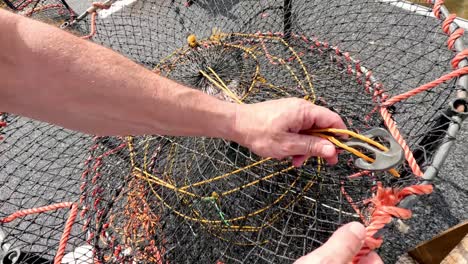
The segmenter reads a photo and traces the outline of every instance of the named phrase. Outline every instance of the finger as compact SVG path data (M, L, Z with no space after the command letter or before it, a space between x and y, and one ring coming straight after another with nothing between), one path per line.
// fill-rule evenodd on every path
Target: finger
M352 222L338 229L327 242L318 249L316 251L319 257L332 257L338 263L347 263L352 261L353 257L358 253L362 246L364 242L365 236L365 229L363 225L357 222Z
M324 107L314 105L305 113L306 119L313 120L313 127L320 128L330 128L347 129L346 125L340 116L336 113ZM301 130L311 129L312 127L304 128Z
M338 163L338 155L336 155L330 158L327 158L325 159L328 165L334 165Z
M353 258L359 251L364 243L365 235L365 229L363 225L356 222L352 222L338 229L330 238L326 243L319 248L305 256L302 257L295 262L295 264L329 263L327 261L331 263L347 263L351 262Z
M297 156L293 156L292 163L293 166L296 167L301 167L307 159L307 156L303 155L295 155Z
M297 134L291 133L287 133L282 140L283 150L283 156L304 156L306 157L301 159L303 163L307 158L313 156L326 158L324 159L328 160L330 159L333 160L336 158L337 152L336 147L330 142L328 140L313 136L307 135Z
M366 256L361 259L359 263L362 264L383 264L383 262L382 260L376 252L371 252Z

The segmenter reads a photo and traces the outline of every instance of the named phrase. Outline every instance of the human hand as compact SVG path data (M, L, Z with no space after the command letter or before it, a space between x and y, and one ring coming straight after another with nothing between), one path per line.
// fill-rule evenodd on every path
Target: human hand
M293 165L297 167L301 166L305 160L312 156L318 156L323 158L330 164L336 164L338 160L336 147L327 140L313 136L301 134L300 132L311 129L328 128L332 128L347 129L341 118L337 114L326 108L312 104L311 102L302 99L292 98L288 98L247 105L238 105L236 116L236 123L235 127L236 135L233 140L249 148L255 153L261 156L282 159L293 156Z
M352 222L338 229L324 245L310 253L298 259L294 264L304 264L327 263L332 264L350 263L355 255L360 251L365 239L365 229L363 225L356 222ZM361 259L359 263L362 264L380 264L384 262L381 259L375 252L372 252Z

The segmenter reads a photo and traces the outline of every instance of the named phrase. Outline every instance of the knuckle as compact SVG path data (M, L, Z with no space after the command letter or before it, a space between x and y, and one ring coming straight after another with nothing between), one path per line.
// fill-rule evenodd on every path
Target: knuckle
M307 154L312 155L317 155L318 153L318 149L319 149L315 141L313 140L309 140L307 143Z
M297 104L299 108L303 111L307 111L310 110L313 105L312 103L311 105L311 103L307 101L302 99L298 99Z
M293 154L294 148L294 144L289 142L284 142L286 143L283 143L281 147L281 151L283 154L284 155L288 155Z
M335 112L332 112L331 117L332 118L336 120L337 121L341 121L342 120L339 114Z

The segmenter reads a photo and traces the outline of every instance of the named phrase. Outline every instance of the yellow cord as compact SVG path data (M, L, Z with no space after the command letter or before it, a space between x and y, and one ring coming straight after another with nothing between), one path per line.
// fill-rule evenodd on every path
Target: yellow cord
M321 129L313 130L309 131L310 134L316 136L329 140L330 142L343 149L368 162L374 162L375 160L356 149L346 145L331 135L326 133L341 134L350 136L356 138L373 146L378 148L383 151L388 151L389 149L383 145L376 141L354 132L349 130L330 128L325 129ZM240 104L244 104L226 85L211 67L208 68L218 81L211 78L208 74L201 70L200 71L206 78L216 86L225 92L229 96L234 100ZM400 175L397 170L393 168L389 170L389 173L398 178Z
M223 91L224 91L226 95L227 95L240 104L244 104L243 103L223 82L221 84L216 81L210 77L207 73L202 70L200 70L200 73L212 83L217 87ZM220 79L218 75L216 73L215 77L217 77L217 79ZM210 67L209 70L213 71L214 72Z
M329 128L325 129L319 129L308 131L309 134L323 138L328 140L334 144L338 147L343 149L353 154L358 157L363 159L371 163L375 161L373 158L369 157L363 153L358 150L343 143L333 136L325 133L342 134L347 135L360 140L378 148L383 151L388 151L389 149L378 142L374 140L361 135L349 130ZM400 177L399 171L393 168L387 171L395 177Z
M200 74L238 104L242 104L257 83L265 87L270 88L273 93L289 94L284 89L269 83L260 73L260 61L257 56L266 56L271 60L278 62L278 67L284 67L297 85L305 94L304 98L314 103L316 96L312 83L312 79L297 52L283 39L279 37L237 33L224 33L217 29L213 29L212 35L209 39L198 41L194 35L186 39L189 45L174 52L160 62L156 68L165 70L166 77L180 63L190 63L189 59L184 60L187 54L205 48L215 45L227 48L241 49L245 57L249 56L255 64L255 71L251 77L249 87L246 93L238 95L231 90L213 68L209 67L199 70ZM272 225L277 219L281 218L282 212L274 214L260 226L242 225L244 226L234 225L240 221L244 221L250 217L263 213L285 198L298 182L301 177L299 173L285 191L271 203L259 209L241 216L235 216L229 219L215 220L205 219L201 212L193 208L183 212L166 202L154 187L159 186L172 190L185 204L204 199L213 199L222 201L222 197L238 192L245 188L256 185L261 181L276 177L295 168L288 167L274 172L261 178L247 183L242 186L206 196L199 195L194 192L194 188L200 188L216 181L223 180L231 176L260 165L272 159L267 158L218 176L190 184L186 177L184 182L176 182L172 176L172 167L176 161L172 158L179 152L172 145L168 158L168 162L163 170L157 176L147 172L146 168L149 140L145 147L144 167L138 168L135 163L135 153L131 138L129 138L128 143L134 176L146 181L154 194L161 204L176 214L188 220L197 222L204 225L212 225L222 232L256 232L265 227ZM375 161L358 150L348 146L334 136L338 134L344 134L363 141L383 151L389 151L386 147L374 140L348 130L330 128L308 131L312 135L324 138L341 148L369 162ZM265 42L282 45L290 50L291 59L299 64L299 69L291 67L285 59L269 54ZM302 198L303 193L310 189L315 181L309 178L307 183L300 193L291 200L286 207L292 206ZM238 42L224 43L229 37L237 37L244 38L254 44L250 47ZM321 170L323 161L318 157L317 176ZM400 176L395 169L390 169L390 173L395 176ZM264 45L263 51L256 48L260 42ZM276 164L284 165L285 161Z

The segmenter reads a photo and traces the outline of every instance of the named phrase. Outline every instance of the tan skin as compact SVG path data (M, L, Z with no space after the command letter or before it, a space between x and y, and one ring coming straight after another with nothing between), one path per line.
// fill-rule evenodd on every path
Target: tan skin
M334 146L326 140L299 133L304 130L319 128L346 128L341 118L334 112L301 99L291 98L246 105L239 105L223 101L160 76L108 49L59 30L51 26L0 10L0 105L3 111L26 116L86 133L98 135L132 135L155 134L178 136L202 136L223 138L237 142L247 147L260 156L282 159L291 157L294 165L299 166L310 156L319 156L325 158L329 164L336 164L338 154ZM340 228L324 246L297 260L297 264L322 263L348 263L359 250L365 238L364 227L358 223L351 223ZM381 263L380 258L373 252L361 263Z

